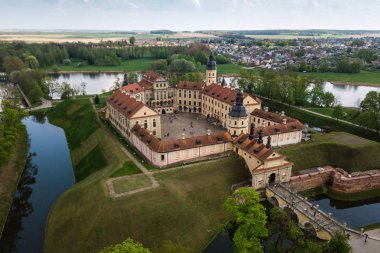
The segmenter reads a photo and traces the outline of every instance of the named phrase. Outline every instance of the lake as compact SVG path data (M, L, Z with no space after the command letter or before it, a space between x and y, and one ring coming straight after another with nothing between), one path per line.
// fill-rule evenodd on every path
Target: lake
M29 253L34 253L43 252L45 225L50 209L60 195L75 183L70 155L64 131L60 128L49 123L46 117L38 117L30 116L22 121L26 126L30 141L29 155L25 170L20 180L14 200L0 244L0 252Z
M325 82L323 85L325 91L328 91L333 93L337 100L342 106L347 107L359 107L360 101L362 101L365 97L367 93L371 91L375 91L380 92L380 87L363 86L345 85L333 85L335 84L329 82Z

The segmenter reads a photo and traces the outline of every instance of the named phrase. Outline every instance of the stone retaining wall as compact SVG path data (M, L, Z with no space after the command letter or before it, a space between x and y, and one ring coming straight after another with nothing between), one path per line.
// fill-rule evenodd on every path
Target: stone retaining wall
M349 174L345 170L340 169L327 166L317 172L291 177L290 183L295 191L302 191L322 186L329 184L332 190L343 193L350 193L357 192L374 189L380 189L380 170L371 171Z

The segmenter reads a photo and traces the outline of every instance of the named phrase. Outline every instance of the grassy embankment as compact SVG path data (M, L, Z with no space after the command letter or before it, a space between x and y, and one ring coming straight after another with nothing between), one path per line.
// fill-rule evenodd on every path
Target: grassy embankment
M162 172L154 175L161 186L155 189L114 200L107 196L101 178L95 179L93 175L77 184L65 193L55 204L49 216L47 224L45 247L45 252L97 252L105 246L123 241L129 236L149 247L160 243L164 240L170 240L178 242L190 247L196 252L200 252L219 230L219 224L226 222L231 218L223 209L222 204L230 192L230 186L249 177L240 160L231 157L199 165L195 165L178 170ZM104 174L106 178L109 170L105 169Z
M293 172L314 167L329 165L342 168L349 172L363 171L373 169L380 169L380 144L357 136L342 132L334 132L327 134L312 134L312 140L295 145L287 146L279 149L280 152L288 157L294 163Z
M354 202L368 199L372 199L380 197L380 189L375 189L358 192L350 193L341 193L333 190L327 186L322 186L304 191L301 192L302 195L306 197L314 197L323 194L327 196L332 199L340 201L349 202Z
M128 174L127 168L124 168L125 162L128 161L127 157L120 149L117 142L111 138L105 130L101 128L96 120L96 115L87 96L82 97L78 97L74 100L70 99L64 101L48 112L49 121L54 124L64 129L70 150L75 176L77 181L82 180L94 172L98 172L97 176L103 176L99 171L105 168L110 168L116 173L119 169ZM132 168L130 170L134 173L139 172Z
M304 123L308 123L310 127L311 126L329 126L335 131L347 132L358 136L380 142L380 135L375 132L371 131L358 127L333 119L325 118L326 117L316 115L306 111L300 109L287 106L276 101L271 101L263 98L263 104L275 110L279 111L283 111L290 116L298 119Z
M13 199L18 183L20 177L24 169L27 156L28 148L28 143L27 132L25 128L20 134L9 157L8 163L0 168L0 232L0 237L4 228L9 210L11 207Z
M339 73L329 72L323 73L317 72L299 73L299 72L296 74L303 76L307 76L311 78L311 79L328 81L331 82L335 82L345 84L343 83L352 84L358 84L362 85L364 84L370 86L380 86L380 71L362 71L359 73Z

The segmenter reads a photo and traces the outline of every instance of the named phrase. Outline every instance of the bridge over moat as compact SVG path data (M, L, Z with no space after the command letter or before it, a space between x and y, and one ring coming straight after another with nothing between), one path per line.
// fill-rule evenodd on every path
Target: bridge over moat
M340 222L332 217L331 213L327 214L314 205L307 201L307 199L300 196L286 184L276 184L267 186L265 190L266 197L271 203L290 213L293 219L306 230L323 240L330 240L333 234L337 232L341 232L360 233L352 229L347 228L346 224Z

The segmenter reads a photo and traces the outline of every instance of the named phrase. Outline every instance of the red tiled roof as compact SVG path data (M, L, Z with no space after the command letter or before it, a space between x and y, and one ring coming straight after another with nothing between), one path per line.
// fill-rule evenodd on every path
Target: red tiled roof
M127 85L121 88L121 89L124 93L135 94L142 92L145 89L142 87L137 83L133 83L128 85Z
M250 140L249 138L249 134L240 134L233 142L237 147L254 156L259 159L259 160L264 161L274 153L274 152L271 148L267 148L265 144L259 144L257 139Z
M265 119L274 122L283 124L283 119L286 119L288 123L298 121L295 119L287 116L283 116L279 114L270 112L260 109L255 109L251 114L251 115Z
M153 83L145 79L143 79L139 82L138 83L139 85L145 89L151 89L153 87Z
M146 79L151 82L155 82L157 79L161 78L166 79L163 76L158 73L154 71L148 70L150 71L146 71L143 75L143 78Z
M177 84L177 88L189 89L196 90L202 90L205 84L204 82L195 82L185 81L181 81Z
M222 102L229 103L227 104L234 105L237 93L237 90L226 87L216 84L212 84L210 85L205 87L204 90L204 94L212 97ZM244 93L244 98L245 98L250 95L248 93Z
M232 142L232 138L230 134L225 131L214 134L206 135L191 137L183 139L171 140L159 140L156 136L152 135L148 130L143 128L139 125L135 125L132 130L135 135L152 150L159 153L164 153L179 150L188 149L196 147L199 147L222 143Z
M128 95L123 93L121 90L117 90L112 96L107 99L107 103L114 108L124 115L125 117L130 118L142 108L145 106L142 102L136 100Z
M286 133L298 131L302 131L304 129L304 125L300 122L297 120L290 122L285 124L281 123L274 125L267 126L263 127L257 127L255 130L255 136L258 136L258 132L261 128L263 132L263 136L273 135L281 133Z

